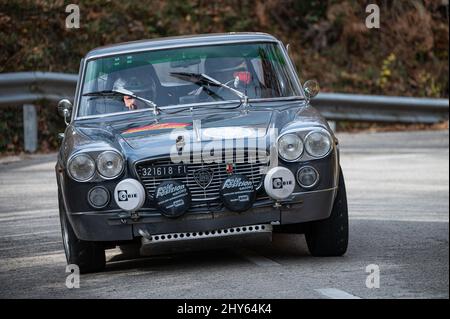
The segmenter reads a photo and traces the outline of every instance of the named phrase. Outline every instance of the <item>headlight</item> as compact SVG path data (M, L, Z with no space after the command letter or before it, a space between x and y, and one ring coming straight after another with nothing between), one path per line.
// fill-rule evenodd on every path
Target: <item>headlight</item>
M291 161L295 160L300 157L303 152L304 145L300 137L295 134L285 134L279 138L278 143L278 150L279 154L284 160Z
M94 175L95 171L95 163L93 159L89 155L85 154L79 154L70 159L68 165L68 171L70 175L74 180L83 182L88 180Z
M99 174L103 177L107 179L111 179L116 177L122 172L123 168L123 159L121 155L116 152L112 151L105 151L98 156L97 161L97 167Z
M324 132L320 131L313 131L307 135L305 139L305 148L309 155L313 156L318 158L323 157L328 154L331 149L331 140L328 134Z

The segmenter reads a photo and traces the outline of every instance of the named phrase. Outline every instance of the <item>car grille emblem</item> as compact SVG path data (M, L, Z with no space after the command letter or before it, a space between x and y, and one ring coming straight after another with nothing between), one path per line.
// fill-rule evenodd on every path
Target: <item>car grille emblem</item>
M230 176L233 172L235 167L233 166L235 166L234 163L227 163L226 166L226 171Z
M206 189L210 184L212 180L214 172L212 169L204 168L192 172L194 173L193 174L194 179L198 185L204 189Z

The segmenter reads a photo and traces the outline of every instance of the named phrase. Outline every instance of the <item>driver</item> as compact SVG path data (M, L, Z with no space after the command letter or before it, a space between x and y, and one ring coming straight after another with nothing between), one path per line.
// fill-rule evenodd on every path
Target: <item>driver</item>
M154 80L150 77L148 77L147 83L146 83L136 76L132 76L126 77L119 77L114 83L113 90L121 89L120 88L128 90L132 92L137 96L149 99L153 101L156 95L156 85ZM143 103L130 96L125 95L123 98L124 106L129 110L134 110L148 107Z
M134 110L137 109L136 100L136 99L130 96L124 96L123 98L125 106L130 110Z
M205 73L221 82L226 84L230 84L236 80L237 76L240 82L245 82L242 75L245 74L249 74L247 66L245 59L236 57L228 57L224 58L207 58L205 61ZM238 86L234 85L236 87Z

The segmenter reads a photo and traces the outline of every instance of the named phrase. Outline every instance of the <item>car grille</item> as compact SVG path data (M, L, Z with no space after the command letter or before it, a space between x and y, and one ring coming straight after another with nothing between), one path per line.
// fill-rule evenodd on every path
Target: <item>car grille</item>
M191 208L208 207L221 205L219 191L221 185L228 175L225 163L192 163L186 164L188 172L187 176L170 177L171 180L176 180L182 182L187 185L191 193L192 199ZM235 159L233 173L244 175L252 181L254 186L258 190L262 185L263 181L262 168L267 167L268 163L266 162L242 160ZM136 166L136 171L147 191L148 195L152 200L155 189L158 185L169 178L165 177L161 178L142 176L142 168L146 168L152 166L161 166L174 164L168 159L158 159L138 163ZM211 183L204 189L198 185L194 178L193 174L197 169L208 168L214 171Z

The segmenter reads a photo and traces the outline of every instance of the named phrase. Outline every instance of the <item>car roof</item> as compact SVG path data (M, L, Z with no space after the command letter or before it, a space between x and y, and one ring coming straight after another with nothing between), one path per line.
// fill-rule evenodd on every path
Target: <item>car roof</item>
M129 52L133 52L174 47L220 44L226 42L232 43L235 42L274 42L279 41L273 36L265 33L253 32L231 32L229 33L220 33L182 36L159 38L120 43L96 48L88 52L85 57L87 59L91 59L103 56L121 54Z

